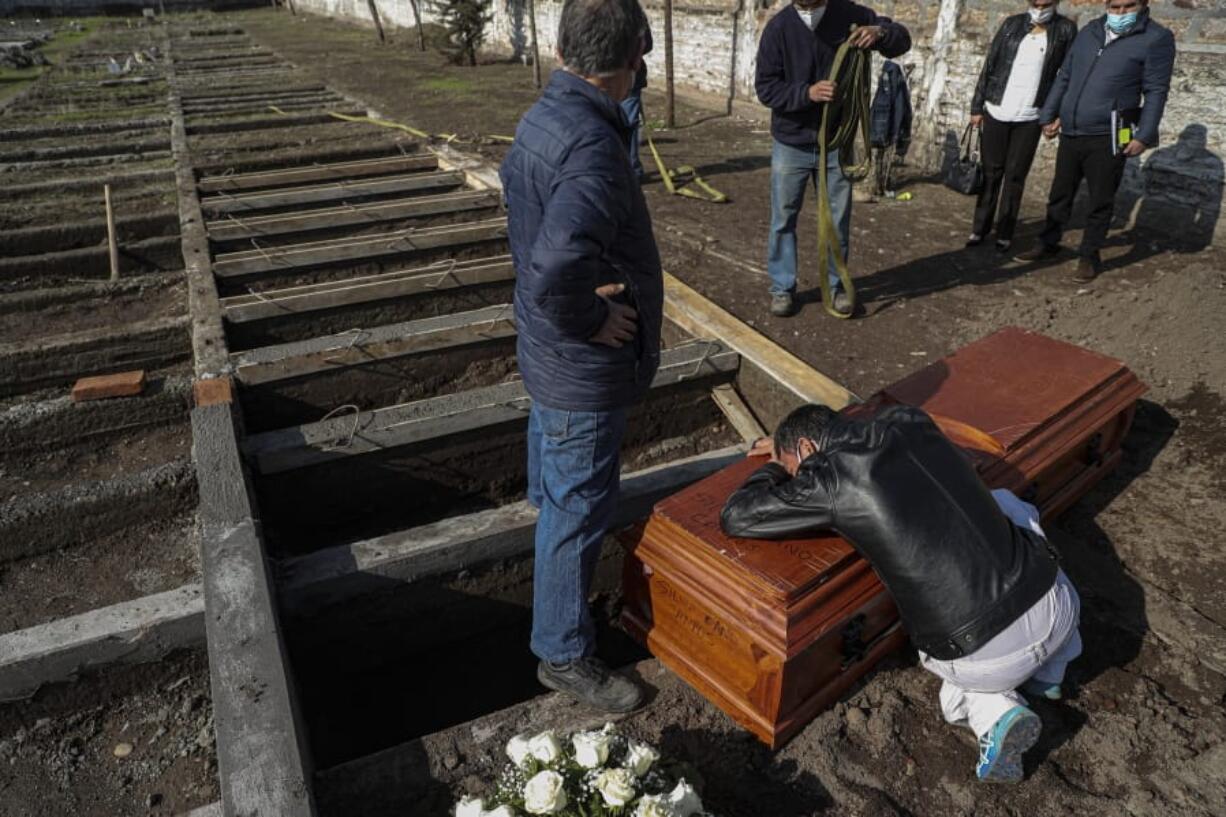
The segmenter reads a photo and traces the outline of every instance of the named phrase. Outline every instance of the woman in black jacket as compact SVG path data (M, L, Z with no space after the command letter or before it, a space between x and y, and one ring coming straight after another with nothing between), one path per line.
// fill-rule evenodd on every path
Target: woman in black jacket
M1056 13L1057 0L1030 0L1027 13L1011 16L1002 23L993 40L979 77L971 107L971 124L981 129L984 184L977 201L972 231L966 246L979 245L991 230L994 215L996 219L996 246L999 252L1007 252L1011 243L1026 179L1040 138L1039 111L1078 29L1073 21Z

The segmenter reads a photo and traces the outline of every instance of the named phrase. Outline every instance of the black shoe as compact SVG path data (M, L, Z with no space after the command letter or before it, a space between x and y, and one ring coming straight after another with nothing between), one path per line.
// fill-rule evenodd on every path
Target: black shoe
M1032 249L1014 256L1015 261L1027 263L1046 260L1059 253L1060 249L1059 245L1053 245L1041 244Z
M972 247L980 245L985 238L981 235L972 233L965 242L965 247Z
M631 680L609 669L599 658L585 657L560 665L542 660L538 666L538 680L546 687L569 695L584 704L601 711L612 713L623 713L632 711L642 704L644 697L643 690Z
M1100 273L1101 269L1101 265L1098 257L1083 256L1079 261L1077 266L1072 276L1072 280L1076 283L1089 283L1096 279Z
M997 240L995 246L996 252L1000 254L1005 254L1011 249L1011 241L1007 240Z

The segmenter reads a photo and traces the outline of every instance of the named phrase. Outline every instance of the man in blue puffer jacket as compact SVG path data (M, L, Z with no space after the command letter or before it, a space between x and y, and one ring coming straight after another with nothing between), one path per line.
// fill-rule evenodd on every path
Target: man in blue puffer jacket
M1073 42L1040 113L1040 122L1048 139L1061 137L1040 247L1016 257L1021 261L1037 261L1056 254L1083 175L1087 182L1091 205L1080 249L1080 260L1072 280L1081 283L1092 281L1102 269L1099 254L1111 222L1115 198L1127 158L1137 156L1158 144L1160 123L1168 95L1175 54L1173 33L1150 18L1147 0L1105 0L1106 14L1083 27ZM1117 144L1113 121L1131 124L1127 142Z
M535 537L534 598L531 650L541 659L537 676L543 684L605 711L630 711L638 706L643 696L635 683L610 671L593 655L595 636L586 600L594 569L618 494L620 451L628 407L643 397L658 367L663 298L661 265L648 210L627 150L632 130L618 104L632 91L643 51L646 20L636 0L566 0L559 25L558 56L563 68L554 72L539 101L524 115L500 172L508 209L509 242L516 274L515 304L519 369L533 402L528 427L528 499L540 510Z

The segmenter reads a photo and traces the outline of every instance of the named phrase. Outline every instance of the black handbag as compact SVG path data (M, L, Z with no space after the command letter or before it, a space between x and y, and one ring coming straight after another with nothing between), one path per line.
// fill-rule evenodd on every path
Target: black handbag
M984 173L980 155L981 136L979 130L968 123L959 146L959 154L950 162L945 171L943 183L951 189L967 195L976 195L982 190L984 183Z

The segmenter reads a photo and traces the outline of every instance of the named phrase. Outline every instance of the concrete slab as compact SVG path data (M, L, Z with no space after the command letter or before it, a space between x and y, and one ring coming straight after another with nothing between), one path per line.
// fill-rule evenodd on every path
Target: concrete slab
M35 693L42 685L70 680L82 672L115 663L138 663L158 660L174 650L202 645L205 637L203 593L200 584L194 583L168 591L117 604L0 636L0 702L22 699Z

